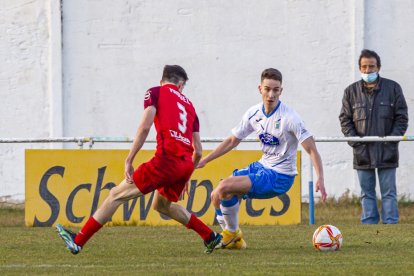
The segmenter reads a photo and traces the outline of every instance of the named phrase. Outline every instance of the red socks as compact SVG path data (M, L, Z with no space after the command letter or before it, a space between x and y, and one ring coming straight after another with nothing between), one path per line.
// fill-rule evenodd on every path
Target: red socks
M76 235L74 240L76 244L82 247L83 247L86 242L103 226L98 222L91 216L86 223L82 228Z
M209 227L200 220L193 214L192 213L190 219L186 227L189 229L191 229L198 233L204 241L208 241L211 237L211 235L213 232Z
M77 245L83 247L90 238L103 226L92 217L90 217L86 223L82 228L76 235L74 240ZM193 230L199 234L204 241L208 241L211 237L213 231L193 214L192 213L190 219L186 227Z

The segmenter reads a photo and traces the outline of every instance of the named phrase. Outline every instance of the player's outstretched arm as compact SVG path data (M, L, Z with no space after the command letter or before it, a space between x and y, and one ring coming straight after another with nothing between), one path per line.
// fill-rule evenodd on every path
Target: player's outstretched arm
M199 132L193 132L193 146L194 150L193 159L194 166L195 168L197 167L202 156L202 145L200 136Z
M238 138L233 135L232 135L227 138L221 143L219 144L215 150L201 160L198 165L197 168L201 168L203 167L209 162L225 154L234 148L240 143L241 139Z
M310 156L313 165L315 169L317 175L317 179L315 184L315 190L316 192L320 191L321 195L322 201L325 201L327 197L324 184L324 178L322 161L319 153L316 147L315 141L314 141L313 137L310 137L303 141L301 145Z
M133 161L135 157L138 152L142 147L147 137L155 118L156 112L156 108L153 106L148 106L144 111L141 121L138 128L131 148L128 156L125 161L125 178L127 182L132 183L132 177L134 170L132 166Z

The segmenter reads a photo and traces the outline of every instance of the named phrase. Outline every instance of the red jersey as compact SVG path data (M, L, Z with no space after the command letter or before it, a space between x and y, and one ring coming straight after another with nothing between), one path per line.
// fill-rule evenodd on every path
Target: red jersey
M194 107L190 100L181 93L178 89L178 87L172 84L167 84L160 87L156 87L149 89L146 93L144 101L144 109L152 105L157 109L154 122L157 133L157 144L156 155L165 155L179 157L187 157L191 158L194 150L192 144L193 132L199 132L199 121Z

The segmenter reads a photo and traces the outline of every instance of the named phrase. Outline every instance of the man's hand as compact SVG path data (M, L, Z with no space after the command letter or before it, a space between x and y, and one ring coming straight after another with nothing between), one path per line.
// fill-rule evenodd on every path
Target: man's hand
M184 188L180 197L182 201L183 200L185 199L185 194L187 194L188 198L190 197L188 189L189 185L189 181L188 180L185 184Z
M204 160L206 159L201 159L198 164L196 168L196 169L201 168L202 168L208 163Z
M319 179L316 181L316 185L315 190L316 192L320 191L322 200L324 202L326 201L327 195L324 184L324 180L323 179Z
M127 162L125 164L125 169L124 173L126 181L131 184L135 182L133 182L133 177L134 169L131 163Z

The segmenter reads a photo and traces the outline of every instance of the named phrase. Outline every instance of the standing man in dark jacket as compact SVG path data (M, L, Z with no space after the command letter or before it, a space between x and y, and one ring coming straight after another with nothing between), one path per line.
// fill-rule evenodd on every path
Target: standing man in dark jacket
M362 79L352 84L345 89L342 103L342 107L339 117L342 131L345 136L403 136L408 128L408 118L407 105L401 87L397 82L380 77L378 73L381 67L380 57L376 52L365 49L361 53L359 59L359 67ZM376 170L378 175L382 201L381 212L381 219L384 224L393 224L398 223L399 218L397 201L396 180L396 170L399 158L398 147L398 142L369 142L365 143L355 142L348 142L353 148L353 165L357 172L361 188L361 200L362 208L361 223L366 224L378 224L380 217L377 207L376 190Z

